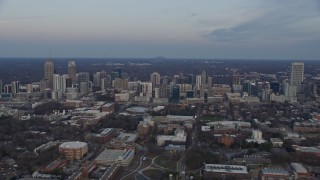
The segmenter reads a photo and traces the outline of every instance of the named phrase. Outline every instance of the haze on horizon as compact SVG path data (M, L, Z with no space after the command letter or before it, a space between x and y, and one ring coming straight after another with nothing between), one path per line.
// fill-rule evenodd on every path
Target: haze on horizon
M203 58L264 59L320 59L320 1L316 0L267 0L244 0L230 1L208 0L196 1L188 0L180 1L164 0L160 1L150 0L140 0L136 1L128 0L70 0L66 1L58 0L30 0L26 1L10 0L0 0L0 57L46 57L50 56L57 57L152 57L161 56L175 58Z

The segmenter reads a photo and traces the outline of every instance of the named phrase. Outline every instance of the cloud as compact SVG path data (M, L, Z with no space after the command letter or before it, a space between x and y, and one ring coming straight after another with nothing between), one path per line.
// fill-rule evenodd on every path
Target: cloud
M320 19L319 12L313 8L314 3L306 3L296 1L292 3L276 3L275 1L271 1L271 3L264 4L267 8L264 13L256 14L258 15L246 21L246 20L231 23L227 26L223 27L223 22L216 24L212 24L213 30L203 33L201 37L207 38L217 43L240 43L263 44L272 44L277 43L281 44L290 43L298 43L309 40L320 39ZM206 25L210 25L208 21Z

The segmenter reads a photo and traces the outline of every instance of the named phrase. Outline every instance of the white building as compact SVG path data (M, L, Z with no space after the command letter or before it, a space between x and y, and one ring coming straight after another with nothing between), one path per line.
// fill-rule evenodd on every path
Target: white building
M157 144L158 146L162 146L165 145L166 142L177 143L185 144L186 142L186 132L185 134L184 130L178 129L175 130L175 135L158 135L156 139L157 139Z
M250 143L251 142L257 143L260 144L268 142L262 138L262 132L259 130L252 130L252 135L251 139L246 139L246 142Z
M131 149L118 150L116 149L106 149L94 160L100 165L111 165L114 163L120 164L122 166L128 166L131 162L133 160L135 151Z

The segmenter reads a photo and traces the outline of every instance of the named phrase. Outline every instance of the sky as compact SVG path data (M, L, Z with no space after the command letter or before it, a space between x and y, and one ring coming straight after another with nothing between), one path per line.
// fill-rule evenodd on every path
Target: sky
M320 60L320 0L314 0L218 0L80 0L0 0L0 57L76 57L80 58L93 57L101 57L106 58L115 57L148 58L160 56L170 58L197 58L230 59L313 59Z

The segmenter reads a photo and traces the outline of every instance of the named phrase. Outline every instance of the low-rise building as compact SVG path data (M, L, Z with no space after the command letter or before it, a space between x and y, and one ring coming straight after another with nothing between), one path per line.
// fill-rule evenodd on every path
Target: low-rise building
M169 143L174 144L180 144L182 145L186 143L186 132L185 134L184 130L178 129L176 129L174 135L158 135L156 139L157 140L157 144L158 146L162 146Z
M67 161L62 159L57 159L55 160L39 170L39 172L43 173L46 174L44 173L49 173L49 174L56 170L56 169L60 169L66 165L67 163Z
M252 131L252 135L251 139L246 139L246 142L249 143L253 142L256 143L260 144L268 142L262 138L262 132L259 130L254 130Z
M310 173L309 173L303 165L299 163L292 163L290 164L292 171L293 169L294 177L295 179L300 180L315 180L316 178Z
M233 163L237 165L243 165L251 169L254 169L266 167L270 165L271 165L271 160L263 156L259 155L245 155L241 158L235 158L233 159Z
M95 160L97 164L102 165L111 165L115 163L116 163L122 166L128 166L131 162L133 160L135 151L131 149L118 150L116 149L105 149Z
M231 165L213 164L205 164L204 173L204 179L208 180L215 179L230 179L247 180L251 179L250 175L247 170L247 167L245 166Z
M318 122L295 122L293 126L293 130L296 132L301 133L319 133L320 131L320 123Z
M113 113L114 111L114 103L107 103L101 106L101 110L102 112Z
M281 139L277 138L270 138L270 142L271 142L274 148L282 148L283 146L283 141Z
M320 147L308 147L304 146L292 145L292 146L295 151L295 153L294 153L296 157L297 158L303 162L311 163L314 164L318 164L318 163L320 160Z
M72 142L68 142L62 143L59 147L59 152L65 155L68 160L72 160L79 159L83 158L88 152L88 147L87 143L83 142L75 141L70 141Z
M259 173L259 180L270 180L268 179L277 180L289 180L289 174L290 176L289 172L283 169L275 168L268 168L270 167L262 169Z
M103 144L104 143L106 143L112 138L116 135L116 130L112 128L107 128L105 129L101 132L98 134L92 134L92 141Z
M95 161L85 161L87 162L83 163L81 167L82 177L88 177L90 173L94 171L95 170L97 166Z

